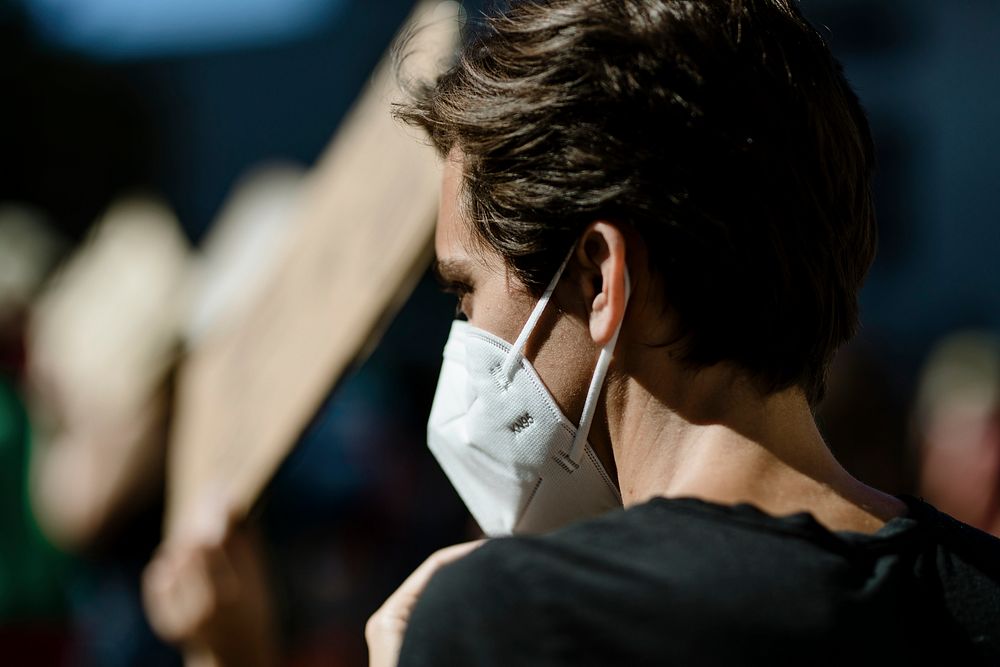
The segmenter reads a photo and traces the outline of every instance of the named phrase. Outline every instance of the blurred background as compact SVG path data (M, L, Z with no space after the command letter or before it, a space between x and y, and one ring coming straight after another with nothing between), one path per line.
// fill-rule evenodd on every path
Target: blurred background
M143 612L140 576L160 540L165 452L175 366L184 338L198 334L198 322L179 328L171 315L186 270L228 213L251 210L242 233L243 278L250 280L279 231L304 172L314 164L413 5L407 0L0 0L0 589L0 661L14 665L180 665L181 654L155 637ZM863 330L836 361L828 397L819 410L820 425L838 457L859 477L890 492L918 494L971 524L1000 535L1000 189L995 182L1000 169L1000 5L992 0L802 0L803 9L827 36L868 111L878 147L879 254L863 293ZM368 359L337 385L275 478L252 519L260 578L284 665L366 665L363 622L433 549L468 538L476 529L423 443L425 423L454 306L425 276ZM483 3L462 3L473 18Z

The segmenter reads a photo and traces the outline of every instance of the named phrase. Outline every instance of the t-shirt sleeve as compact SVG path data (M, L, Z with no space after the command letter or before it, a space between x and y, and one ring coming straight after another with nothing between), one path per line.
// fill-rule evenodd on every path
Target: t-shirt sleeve
M485 545L466 557L441 569L431 580L413 611L403 642L399 667L422 667L448 665L507 666L521 663L526 655L540 656L543 633L541 610L531 602L531 591L524 577L513 568L501 543L493 542Z

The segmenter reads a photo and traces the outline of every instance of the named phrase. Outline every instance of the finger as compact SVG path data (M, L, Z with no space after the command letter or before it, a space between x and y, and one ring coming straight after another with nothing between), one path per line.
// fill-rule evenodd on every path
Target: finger
M204 621L204 616L214 608L220 600L231 599L239 592L239 576L233 563L233 549L239 545L239 530L227 525L230 520L227 513L225 523L206 521L213 516L222 517L217 512L210 512L197 523L196 530L191 530L177 536L159 548L155 557L147 568L146 581L150 602L150 611L164 631L170 635L189 634Z
M171 641L172 635L169 619L169 611L164 608L168 604L165 592L169 584L167 580L167 574L162 555L153 559L145 569L142 576L142 590L143 606L150 625L161 638L167 641Z
M415 599L421 594L433 575L442 567L463 557L483 544L487 540L478 540L451 546L440 550L434 553L411 574L387 601L386 605L398 599Z
M374 628L381 627L387 631L407 622L412 608L434 574L442 567L459 559L483 544L486 540L478 540L445 548L434 553L417 568L374 614L371 620Z
M365 634L369 649L370 667L389 667L397 663L402 641L412 609L433 575L442 567L461 558L482 544L484 540L455 545L438 551L421 564L369 619L365 629Z
M179 567L180 554L161 549L158 556L144 571L143 589L145 608L151 625L160 637L166 641L176 643L184 639L184 610L178 606L180 579L181 571Z
M174 585L171 590L174 616L175 631L182 643L189 643L198 639L217 610L218 600L217 592L209 573L205 550L194 550L186 554L183 562L177 571Z
M197 594L190 580L191 572L189 567L190 555L184 554L175 569L171 584L167 591L169 603L170 617L176 640L183 641L190 639L191 631L193 624L191 616L197 605Z

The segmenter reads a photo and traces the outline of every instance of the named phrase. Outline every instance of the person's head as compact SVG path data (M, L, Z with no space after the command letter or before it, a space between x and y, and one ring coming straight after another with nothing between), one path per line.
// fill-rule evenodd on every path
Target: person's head
M401 118L424 128L447 163L437 241L438 258L460 283L475 282L462 304L474 324L511 339L523 323L525 313L574 243L578 243L555 300L562 314L581 315L595 347L605 344L624 313L623 272L627 264L635 290L623 332L661 349L664 358L693 370L724 362L741 371L763 395L799 386L813 405L822 397L826 370L836 349L853 335L857 325L857 294L874 254L876 230L870 188L874 152L864 113L821 36L803 19L792 0L551 0L515 3L489 19L452 68L397 111ZM567 344L551 353L566 355L573 338L555 327L547 338ZM630 319L644 315L641 333ZM580 378L566 378L570 395Z

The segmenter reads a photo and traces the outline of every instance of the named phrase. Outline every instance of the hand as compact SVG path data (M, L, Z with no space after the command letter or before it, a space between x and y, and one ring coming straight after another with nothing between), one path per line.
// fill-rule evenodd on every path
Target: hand
M403 639L413 608L432 576L442 567L463 557L486 541L479 540L445 548L434 553L407 578L404 582L371 617L366 625L365 634L369 650L369 667L396 667Z
M175 538L163 544L143 574L143 592L145 608L152 628L163 640L176 645L183 651L187 667L221 667L231 665L262 667L277 664L277 644L272 604L258 539L251 529L237 524L231 512L219 511L198 529L185 536Z

